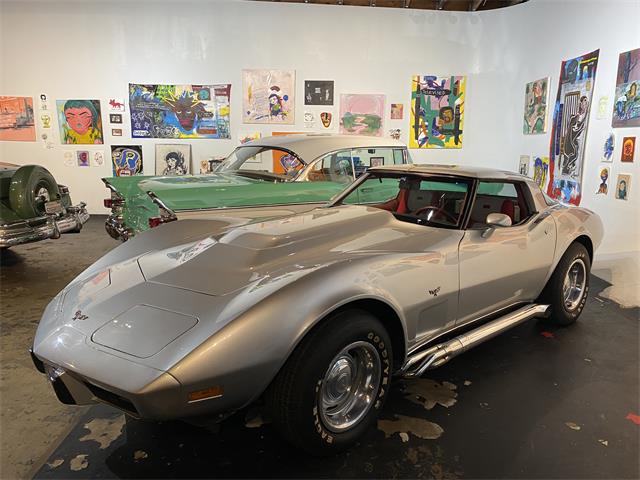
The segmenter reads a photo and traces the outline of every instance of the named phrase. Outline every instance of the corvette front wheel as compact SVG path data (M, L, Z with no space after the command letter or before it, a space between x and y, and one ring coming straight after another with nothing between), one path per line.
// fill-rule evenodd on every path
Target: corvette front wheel
M375 423L388 391L392 370L392 357L391 344L388 334L380 321L368 313L360 310L348 310L336 314L310 333L296 349L276 378L267 393L267 405L276 428L288 441L314 455L328 455L349 447Z

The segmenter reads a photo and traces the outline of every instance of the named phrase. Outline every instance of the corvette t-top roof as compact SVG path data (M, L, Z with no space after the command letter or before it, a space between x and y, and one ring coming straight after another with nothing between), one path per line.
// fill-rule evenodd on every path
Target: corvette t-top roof
M251 146L257 146L273 148L282 148L294 152L307 163L325 154L339 150L350 148L357 148L396 147L407 148L401 142L388 138L367 136L349 135L315 134L290 134L292 135L271 136L258 139L245 143L240 147Z
M454 175L466 177L483 179L512 180L521 180L528 177L515 173L503 170L480 167L455 165L433 164L408 164L404 165L392 165L368 168L368 172L383 172L406 173L425 174Z

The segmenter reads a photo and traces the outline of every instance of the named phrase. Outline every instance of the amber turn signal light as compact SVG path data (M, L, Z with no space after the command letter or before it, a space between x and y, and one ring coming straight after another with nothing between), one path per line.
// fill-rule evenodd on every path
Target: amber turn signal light
M206 389L190 392L188 396L190 402L194 402L208 399L221 397L223 394L223 388L220 386L214 386Z

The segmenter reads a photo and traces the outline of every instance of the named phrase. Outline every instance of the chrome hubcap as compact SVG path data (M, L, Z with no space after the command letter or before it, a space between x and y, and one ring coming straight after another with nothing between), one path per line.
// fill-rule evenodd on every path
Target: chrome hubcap
M571 311L578 307L585 293L586 281L586 267L582 259L575 259L568 270L563 283L563 297L565 306L567 310Z
M374 403L379 388L381 376L381 362L378 352L374 346L367 342L359 341L349 345L336 355L327 370L322 381L319 399L319 406L320 416L325 426L330 430L338 432L351 428L361 421Z
M49 193L47 189L43 187L41 187L37 192L36 197L41 199L45 202L46 202L50 201L50 197Z

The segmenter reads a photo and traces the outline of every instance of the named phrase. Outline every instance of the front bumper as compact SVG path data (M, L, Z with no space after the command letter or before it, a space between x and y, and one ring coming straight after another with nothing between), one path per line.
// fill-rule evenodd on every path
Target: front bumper
M86 204L82 202L79 205L66 208L66 213L59 216L46 216L28 220L2 225L0 225L0 247L10 247L22 244L53 238L59 238L61 234L81 229L84 223L88 221L89 215L86 209Z

